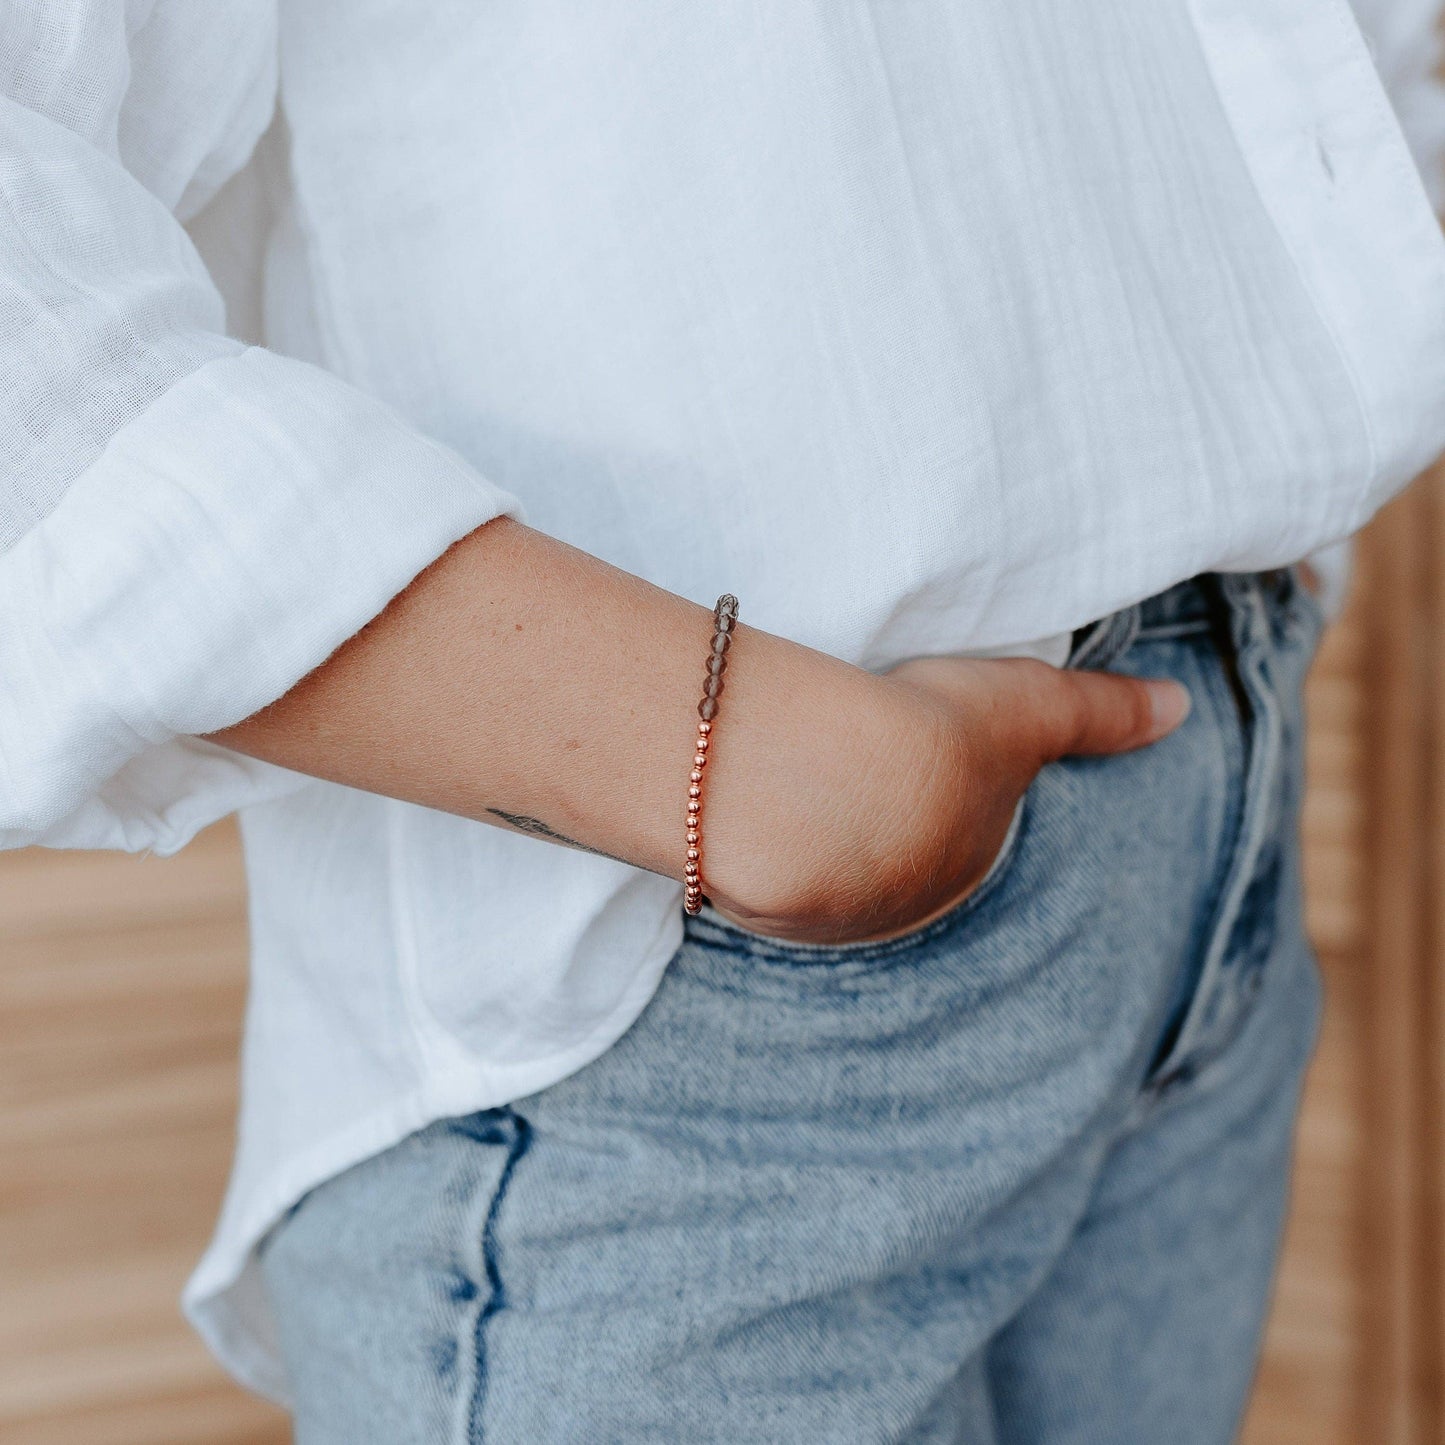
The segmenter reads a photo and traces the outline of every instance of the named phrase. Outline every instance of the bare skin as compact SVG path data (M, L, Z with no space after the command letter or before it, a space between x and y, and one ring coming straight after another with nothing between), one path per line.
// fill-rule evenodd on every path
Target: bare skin
M298 771L602 854L681 880L687 783L711 612L508 518L497 518L455 544L366 627L278 701L211 740ZM881 676L741 623L731 649L720 718L706 771L703 869L709 899L724 915L760 933L809 943L882 939L915 927L966 897L994 858L1020 795L1043 764L1066 754L1119 752L1149 744L1183 721L1189 697L1177 684L1057 669L1029 660L913 659Z

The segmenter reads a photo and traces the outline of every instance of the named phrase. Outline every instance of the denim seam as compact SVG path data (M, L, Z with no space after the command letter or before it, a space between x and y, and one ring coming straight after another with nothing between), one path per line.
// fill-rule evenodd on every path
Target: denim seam
M1263 658L1272 632L1263 596L1256 585L1241 603L1231 607L1238 671L1253 714L1248 729L1246 766L1237 831L1229 850L1222 899L1206 937L1206 953L1199 979L1179 1032L1165 1059L1147 1081L1142 1096L1158 1100L1199 1075L1200 1071L1226 1050L1238 1032L1247 1004L1236 1007L1235 1016L1210 1034L1200 1020L1209 1000L1224 986L1228 970L1226 958L1239 921L1239 910L1248 889L1264 841L1263 826L1269 814L1270 795L1278 783L1280 756L1278 699L1273 695L1274 681ZM1247 611L1248 636L1240 637L1239 613Z
M489 1322L507 1306L507 1293L501 1271L497 1233L500 1211L508 1192L516 1167L532 1143L533 1132L531 1124L508 1105L497 1112L512 1122L514 1132L483 1223L481 1242L482 1273L487 1287L487 1297L478 1312L472 1330L473 1379L466 1417L466 1445L478 1445L483 1439L482 1412L489 1380L485 1336Z
M1170 1087L1165 1072L1183 1062L1178 1053L1178 1047L1205 983L1205 959L1218 923L1218 917L1231 873L1232 864L1241 843L1247 810L1243 775L1228 801L1216 863L1208 888L1199 905L1198 916L1209 921L1187 966L1196 970L1194 984L1181 1012L1176 1032L1160 1057L1156 1044L1140 1089L1145 1096L1157 1095ZM1236 701L1222 673L1224 658L1212 657L1213 665L1205 667L1203 688L1222 732L1231 731L1236 737L1246 766L1240 772L1246 775L1249 740Z

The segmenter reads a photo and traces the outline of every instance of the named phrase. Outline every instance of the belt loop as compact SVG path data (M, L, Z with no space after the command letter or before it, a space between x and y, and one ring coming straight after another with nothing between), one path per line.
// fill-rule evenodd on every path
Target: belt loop
M1132 644L1140 630L1142 615L1142 604L1134 603L1105 616L1089 627L1074 648L1066 663L1066 667L1098 669L1106 667Z

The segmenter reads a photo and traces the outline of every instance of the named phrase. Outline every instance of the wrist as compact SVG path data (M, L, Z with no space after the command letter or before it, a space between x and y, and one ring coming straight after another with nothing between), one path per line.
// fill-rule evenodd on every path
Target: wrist
M929 806L949 743L942 712L913 690L821 653L741 626L730 660L727 691L714 730L707 771L703 865L704 889L717 909L749 927L778 936L809 935L836 925L840 937L866 927L880 897L889 898L901 869L912 873L907 886L917 889L919 857L931 857Z

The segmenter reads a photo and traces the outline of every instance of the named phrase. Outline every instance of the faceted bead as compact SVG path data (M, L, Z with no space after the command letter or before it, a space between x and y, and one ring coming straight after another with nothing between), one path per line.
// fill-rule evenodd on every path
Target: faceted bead
M717 713L719 706L715 696L705 696L698 706L698 714L705 720L711 720Z
M721 675L727 668L727 658L725 654L719 653L713 653L709 658L706 665L709 673L713 675Z
M727 632L720 630L715 635L712 642L712 653L717 654L723 654L729 649L731 638Z
M715 630L725 633L731 632L736 624L736 616L725 612L716 612L714 618Z
M724 689L724 679L717 675L710 675L705 682L704 693L706 698L716 698Z

